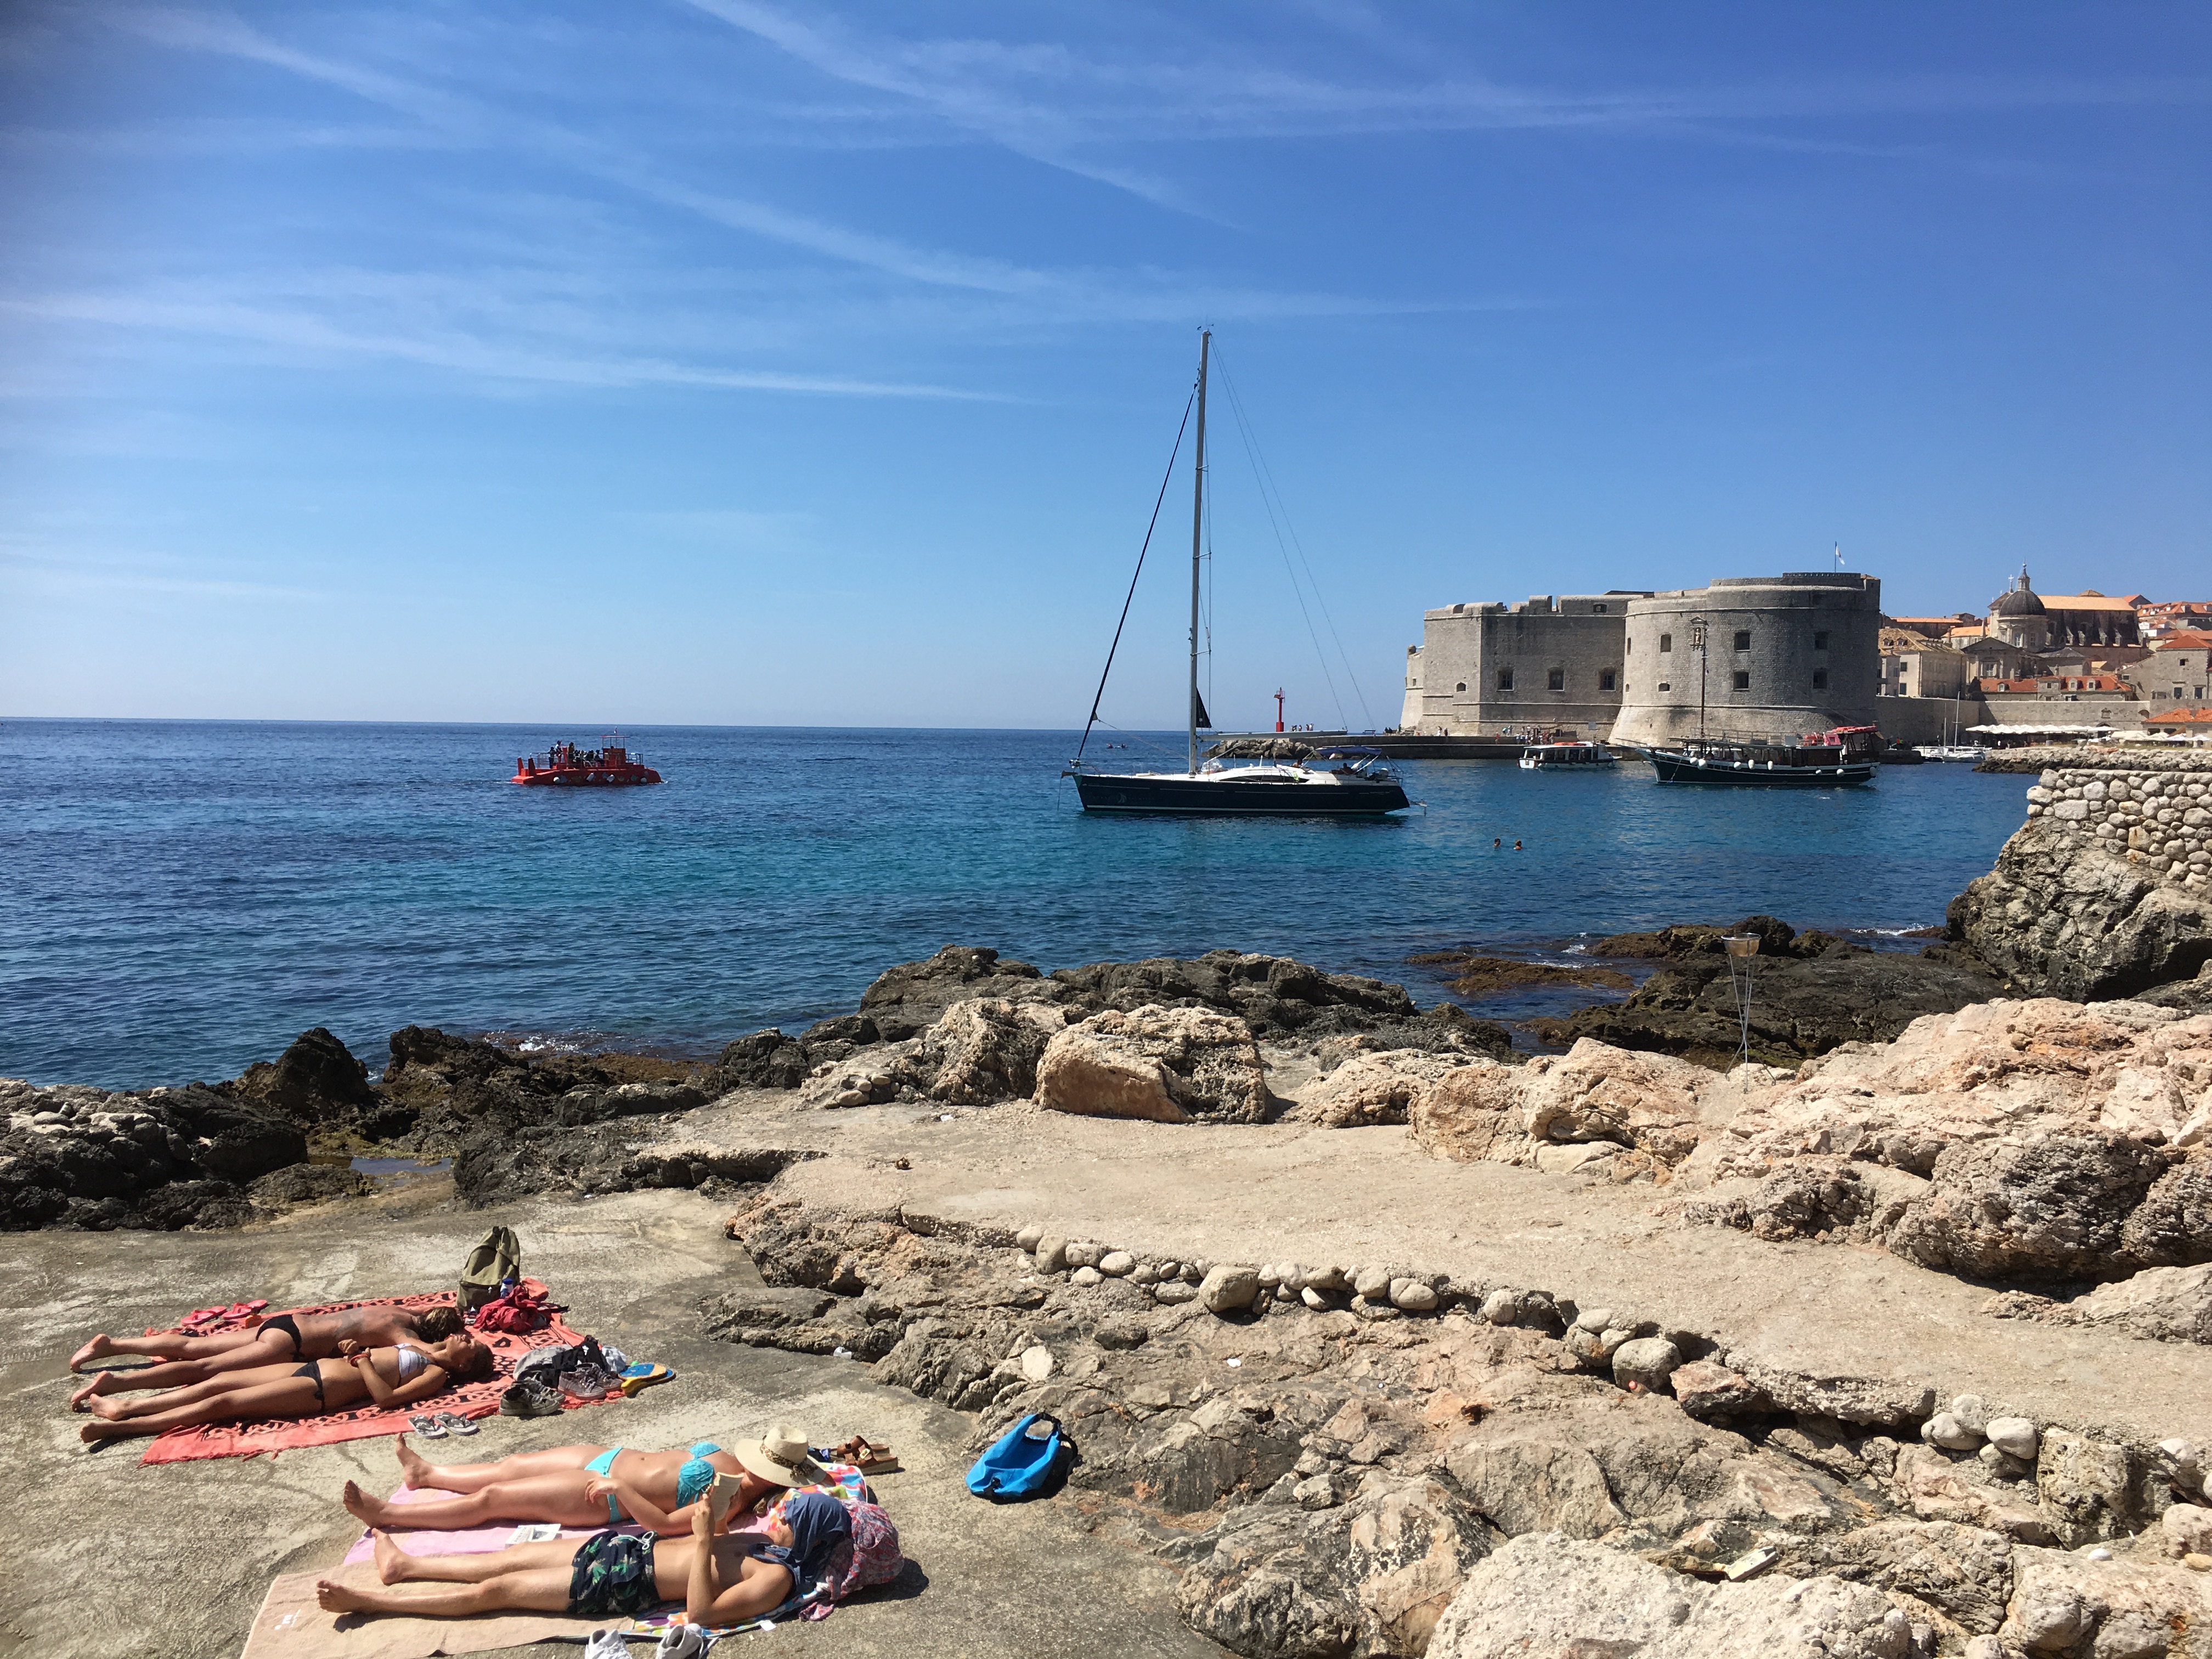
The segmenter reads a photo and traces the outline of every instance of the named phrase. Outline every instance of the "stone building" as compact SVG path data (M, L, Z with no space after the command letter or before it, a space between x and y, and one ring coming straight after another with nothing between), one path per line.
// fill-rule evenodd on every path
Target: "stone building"
M1622 704L1612 736L1619 743L1662 743L1699 734L1752 738L1792 738L1838 726L1875 723L1881 682L1880 580L1851 573L1796 573L1768 577L1722 578L1705 588L1655 593L1630 600L1623 650Z
M1595 595L1533 597L1522 604L1466 603L1425 612L1422 645L1408 648L1401 729L1461 736L1516 730L1577 727L1600 737L1610 731L1621 707L1624 629L1628 605L1640 596L1628 591Z
M1966 696L1977 676L1967 654L1905 626L1885 627L1881 633L1881 695L1887 697L1951 698Z
M2132 646L2139 641L2138 604L2141 595L2112 599L2090 590L2078 595L2047 596L2034 592L2026 567L2014 581L1990 607L1987 633L2028 653L2039 653L2069 647Z
M2161 713L2172 708L2203 706L2212 688L2212 634L2179 631L2166 637L2140 661L2127 665L2120 671L2144 702L2158 707Z

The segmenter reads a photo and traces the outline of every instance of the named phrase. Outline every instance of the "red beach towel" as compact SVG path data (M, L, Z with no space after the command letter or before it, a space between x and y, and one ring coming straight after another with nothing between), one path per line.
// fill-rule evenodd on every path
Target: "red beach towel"
M545 1328L531 1333L489 1335L484 1339L494 1353L495 1374L490 1378L453 1387L410 1408L392 1410L366 1403L351 1410L301 1419L252 1419L173 1429L152 1438L142 1459L142 1465L225 1457L244 1457L406 1431L412 1413L448 1412L471 1420L494 1414L519 1363L532 1349L555 1345L574 1345L584 1339L555 1314ZM424 1310L452 1300L450 1292L431 1292L398 1297L374 1298L271 1311L321 1315L364 1306L391 1305ZM591 1402L571 1398L566 1401L567 1409ZM543 1294L545 1287L535 1281L524 1281Z

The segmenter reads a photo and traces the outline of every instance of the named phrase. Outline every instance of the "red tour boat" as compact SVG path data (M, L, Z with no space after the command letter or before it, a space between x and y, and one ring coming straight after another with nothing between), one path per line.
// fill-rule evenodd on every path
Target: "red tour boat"
M602 738L600 749L585 750L572 743L551 744L544 756L519 758L512 781L515 784L604 787L659 784L660 774L643 764L641 758L630 754L618 741L618 733Z

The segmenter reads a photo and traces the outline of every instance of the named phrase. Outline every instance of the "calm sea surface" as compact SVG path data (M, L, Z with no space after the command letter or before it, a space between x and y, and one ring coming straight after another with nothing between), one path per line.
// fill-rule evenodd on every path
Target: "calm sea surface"
M713 728L632 728L627 738L668 780L661 787L560 792L507 785L516 756L584 732L538 727L11 720L0 725L0 1075L125 1087L232 1075L319 1023L378 1067L390 1030L410 1023L697 1052L751 1030L848 1009L881 969L952 942L986 945L1047 967L1235 945L1407 981L1426 1000L1439 989L1402 961L1413 952L1471 944L1553 956L1586 934L1767 911L1802 926L1897 931L1932 923L2022 820L2027 779L1935 765L1883 771L1875 787L1820 793L1658 787L1640 763L1584 775L1535 774L1497 763L1405 763L1407 792L1426 809L1379 824L1085 817L1058 771L1073 742L1066 733ZM1144 753L1093 755L1136 769Z

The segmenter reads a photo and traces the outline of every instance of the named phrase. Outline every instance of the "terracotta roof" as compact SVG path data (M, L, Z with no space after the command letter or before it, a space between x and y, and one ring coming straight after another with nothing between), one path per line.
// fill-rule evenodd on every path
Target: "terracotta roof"
M2112 599L2094 594L2070 595L2039 595L2045 610L2133 611L2137 607L2130 599Z
M2212 726L2212 707L2197 707L2146 715L2146 726L2156 726L2181 723L2203 724Z
M2166 635L2157 641L2154 649L2160 652L2178 649L2212 650L2212 635L2191 631L2182 631Z

